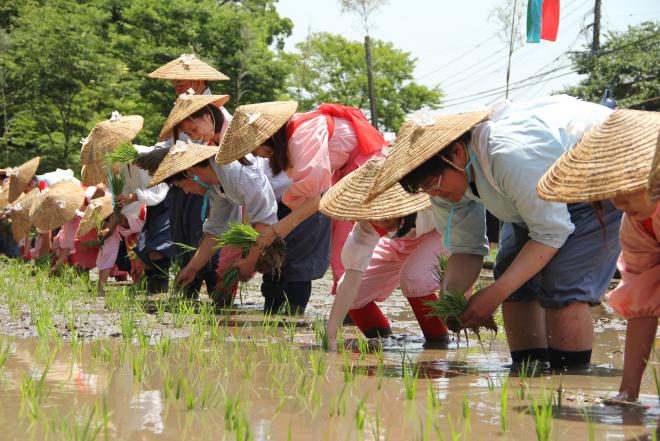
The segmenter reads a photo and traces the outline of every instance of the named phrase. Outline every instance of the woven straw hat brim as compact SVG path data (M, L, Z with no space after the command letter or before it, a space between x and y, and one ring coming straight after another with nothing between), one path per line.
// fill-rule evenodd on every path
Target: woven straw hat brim
M347 175L325 193L320 202L320 211L331 219L351 221L376 221L399 218L430 207L430 200L427 194L418 194L414 195L406 192L398 183L388 189L369 203L361 203L366 197L380 171L385 159L380 157L371 159L356 170Z
M240 106L236 109L231 122L221 142L219 151L215 160L220 164L228 164L245 156L250 153L278 131L293 115L297 108L297 101L281 101L279 102L267 102Z
M34 226L43 230L52 230L61 226L73 219L83 203L85 198L84 190L80 184L72 181L61 181L51 186L42 192L32 206L30 210L30 217L31 221Z
M132 141L142 129L144 121L142 116L136 115L121 116L113 121L109 119L96 124L86 139L88 140L82 145L80 157L82 166L88 164L95 162L105 161L105 156L121 144Z
M107 162L99 161L83 165L81 169L81 180L83 184L88 186L100 184L109 185L107 171ZM119 164L111 164L111 171L113 175L118 174L120 170Z
M159 165L148 186L152 187L162 182L168 178L193 166L205 160L210 158L217 153L217 147L198 144L185 144L184 150L181 150L180 144L178 143L171 147L169 153L167 153Z
M542 199L559 202L587 202L611 199L617 196L632 193L647 187L653 159L660 131L660 113L622 109L614 112L602 123L587 132L575 146L561 156L546 172L537 184L537 192Z
M210 104L220 107L230 100L229 95L193 95L183 99L179 98L176 102L164 124L159 135L159 141L164 141L172 137L174 128L185 119L197 111Z
M660 201L660 135L657 141L655 154L649 178L648 188L649 195L652 201Z
M12 203L17 200L19 196L23 193L27 185L31 182L34 177L40 161L40 157L35 157L24 163L15 169L11 171L9 187L9 202Z
M0 187L0 210L1 210L9 204L9 186L7 185L3 185L1 186Z
M79 237L83 236L96 227L96 223L97 213L104 220L108 218L113 212L112 203L112 197L108 195L92 200L85 211L75 237Z
M180 57L171 61L148 74L148 77L156 79L173 80L193 80L218 81L229 80L229 77L206 63L194 57L190 57L189 63L185 63Z
M432 125L421 125L413 121L407 121L401 126L400 131L375 183L365 201L369 202L389 188L393 186L401 179L417 167L445 148L468 131L488 118L490 110L438 116Z
M12 235L14 240L18 241L25 237L29 234L32 225L29 214L31 208L37 199L40 193L39 188L33 188L30 192L22 194L13 204L13 208L11 213L12 229Z

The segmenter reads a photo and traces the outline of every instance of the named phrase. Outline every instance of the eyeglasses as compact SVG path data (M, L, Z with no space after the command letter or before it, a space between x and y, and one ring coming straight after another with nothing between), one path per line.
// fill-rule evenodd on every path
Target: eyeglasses
M440 175L436 179L432 180L430 184L422 186L419 187L419 191L426 193L434 192L440 190L440 186L442 181L442 175Z

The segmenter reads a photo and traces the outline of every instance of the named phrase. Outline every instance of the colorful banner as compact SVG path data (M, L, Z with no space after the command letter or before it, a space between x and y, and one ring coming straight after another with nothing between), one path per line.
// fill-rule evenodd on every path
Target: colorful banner
M529 0L527 11L527 43L539 43L541 39L552 41L556 41L559 23L560 11L560 0Z

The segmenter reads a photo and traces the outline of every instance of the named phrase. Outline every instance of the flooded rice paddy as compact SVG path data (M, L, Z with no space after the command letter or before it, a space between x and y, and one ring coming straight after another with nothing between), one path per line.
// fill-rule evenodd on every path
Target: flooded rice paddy
M508 372L509 355L504 336L483 335L483 342L454 338L447 349L425 348L421 334L403 296L397 291L383 306L396 335L380 342L363 340L355 327L346 327L338 353L321 350L324 321L331 304L327 280L315 281L313 298L305 317L263 317L257 280L245 286L234 310L219 313L207 301L191 302L163 297L147 298L128 285L114 284L103 298L96 298L90 279L71 272L56 280L29 266L6 261L0 264L0 440L11 440L373 440L621 440L650 439L660 413L652 363L644 377L641 398L637 406L603 406L602 399L618 392L626 326L604 306L594 308L596 337L591 370L577 374L524 373L520 375Z

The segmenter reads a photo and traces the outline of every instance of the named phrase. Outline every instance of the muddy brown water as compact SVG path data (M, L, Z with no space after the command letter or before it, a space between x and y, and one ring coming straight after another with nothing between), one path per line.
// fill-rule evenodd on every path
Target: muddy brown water
M527 379L508 375L509 354L503 336L484 335L483 346L474 340L453 340L448 349L425 348L413 315L399 291L382 305L396 335L382 341L382 353L374 341L363 354L358 349L358 333L354 327L345 328L345 350L332 354L317 350L314 333L315 317L327 317L331 303L328 280L315 281L312 301L305 316L288 322L291 326L264 327L257 282L249 283L236 310L222 321L217 332L201 336L193 329L178 329L169 334L151 326L148 344L135 339L129 344L114 336L118 327L112 314L101 311L95 326L113 327L113 332L98 332L99 337L80 342L18 337L19 331L0 337L0 350L8 348L8 357L0 372L0 439L223 440L245 439L264 440L468 440L537 440L531 399L540 400L543 392L553 397L551 440L587 440L591 429L595 440L644 439L656 424L660 410L650 367L645 374L640 402L635 408L604 406L600 398L614 395L618 389L626 325L605 306L594 307L595 341L591 370L585 373L559 376L545 373ZM406 399L406 382L413 381L402 376L402 358L419 375L413 399ZM501 383L508 383L507 430L502 432ZM20 328L7 325L12 319L2 315L3 331ZM557 389L563 388L561 406L557 405ZM169 345L157 341L169 337ZM591 422L585 423L585 410Z

